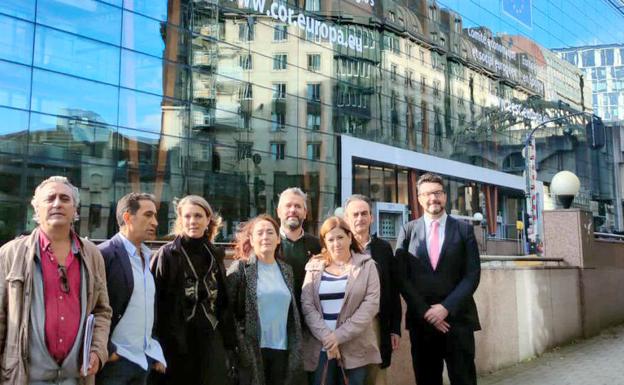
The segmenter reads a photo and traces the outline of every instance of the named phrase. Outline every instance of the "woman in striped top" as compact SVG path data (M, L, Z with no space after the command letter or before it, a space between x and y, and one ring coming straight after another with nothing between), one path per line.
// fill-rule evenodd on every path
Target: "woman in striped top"
M304 369L312 372L313 384L320 385L325 375L326 385L343 384L340 364L344 369L350 385L364 384L367 364L380 363L381 359L377 342L371 323L378 311L380 291L378 271L373 260L362 251L346 223L340 217L330 217L323 224L320 231L320 239L323 249L321 253L310 260L306 266L306 274L302 291L302 311L311 335L304 336Z

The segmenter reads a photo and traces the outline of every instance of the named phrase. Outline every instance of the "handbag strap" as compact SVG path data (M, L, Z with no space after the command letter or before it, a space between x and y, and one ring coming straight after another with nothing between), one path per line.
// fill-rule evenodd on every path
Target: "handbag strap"
M340 369L343 380L344 385L349 385L349 379L346 373L343 360L342 361L342 357L338 362L338 365ZM323 368L321 380L320 385L326 385L327 379L329 361L331 361L329 359L325 361Z

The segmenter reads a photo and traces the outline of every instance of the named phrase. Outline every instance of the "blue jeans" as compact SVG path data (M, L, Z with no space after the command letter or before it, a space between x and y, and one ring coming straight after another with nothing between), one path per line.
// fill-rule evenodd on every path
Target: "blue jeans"
M328 362L327 378L324 385L344 385L343 376L337 360L333 359ZM349 385L364 385L367 373L367 366L363 366L357 368L344 370L349 381ZM319 362L317 367L313 374L312 385L320 385L323 379L322 378L324 366L327 361L327 354L324 350L320 352Z
M96 375L96 385L145 385L146 383L148 372L144 370L138 365L130 361L123 357L120 357L118 361L106 363L102 370Z

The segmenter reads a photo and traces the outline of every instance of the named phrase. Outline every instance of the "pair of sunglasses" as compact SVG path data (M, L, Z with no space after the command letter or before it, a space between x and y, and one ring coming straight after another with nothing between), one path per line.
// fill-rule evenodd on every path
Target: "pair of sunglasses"
M60 284L61 291L66 294L70 293L70 288L68 280L67 271L67 267L62 265L58 265L58 269Z

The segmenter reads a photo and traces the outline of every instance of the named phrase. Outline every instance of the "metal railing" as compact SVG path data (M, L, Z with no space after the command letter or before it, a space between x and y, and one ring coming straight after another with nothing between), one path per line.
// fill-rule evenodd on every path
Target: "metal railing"
M617 241L624 242L624 235L619 234L607 233L598 232L594 232L594 237L597 239L609 240L613 240Z

